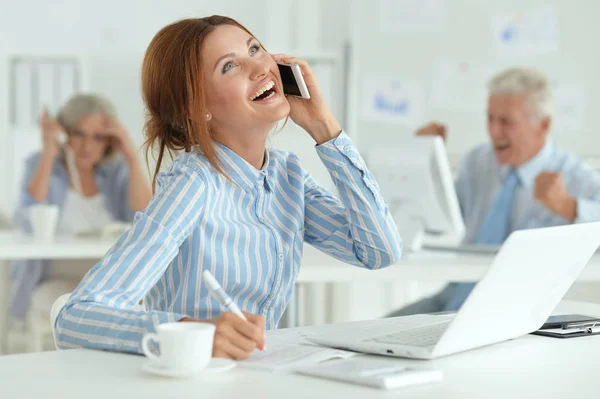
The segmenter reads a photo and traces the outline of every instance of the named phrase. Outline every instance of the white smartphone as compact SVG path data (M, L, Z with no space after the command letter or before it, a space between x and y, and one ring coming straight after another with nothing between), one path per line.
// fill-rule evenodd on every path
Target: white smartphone
M284 94L299 97L305 99L310 99L310 94L303 78L301 70L298 64L293 64L277 63L278 65L283 85Z

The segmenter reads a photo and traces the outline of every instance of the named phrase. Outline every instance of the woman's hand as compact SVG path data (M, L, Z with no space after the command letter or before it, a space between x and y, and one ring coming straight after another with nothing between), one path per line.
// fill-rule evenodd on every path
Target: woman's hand
M43 154L50 158L54 159L59 155L61 148L59 141L59 136L65 132L65 129L56 121L49 117L47 110L43 110L40 119L40 125L42 133Z
M272 54L274 61L289 64L298 64L300 68L311 98L308 100L291 96L286 96L291 107L290 116L295 123L307 131L319 145L338 136L341 131L340 126L330 109L319 87L317 80L307 62L303 60L282 54Z
M125 128L117 121L106 117L105 127L102 133L110 139L110 144L115 150L120 152L125 156L128 161L133 161L137 159L137 150L135 144Z
M204 321L214 324L216 327L213 345L212 357L228 358L238 360L243 360L247 359L255 349L264 350L265 342L265 317L243 312L248 320L244 320L232 312L228 312L220 315L218 318ZM199 322L200 320L185 318L181 322Z

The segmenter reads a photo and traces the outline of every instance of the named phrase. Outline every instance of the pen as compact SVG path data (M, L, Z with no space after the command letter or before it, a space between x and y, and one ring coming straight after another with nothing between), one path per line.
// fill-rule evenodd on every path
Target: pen
M247 321L247 319L238 307L233 301L214 277L208 270L203 270L203 278L211 293L222 305L245 321Z

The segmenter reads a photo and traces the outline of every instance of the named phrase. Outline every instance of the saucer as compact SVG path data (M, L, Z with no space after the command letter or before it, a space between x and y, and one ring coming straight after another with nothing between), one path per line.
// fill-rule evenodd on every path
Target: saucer
M161 376L168 377L182 378L189 377L195 374L199 374L203 372L222 372L236 367L236 363L232 360L219 358L212 358L205 369L198 371L185 371L173 370L156 361L150 361L143 364L141 369L149 373Z

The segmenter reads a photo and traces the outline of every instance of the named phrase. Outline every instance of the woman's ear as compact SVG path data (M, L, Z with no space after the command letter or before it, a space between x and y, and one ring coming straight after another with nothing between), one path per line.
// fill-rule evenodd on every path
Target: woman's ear
M207 110L204 115L206 120L206 121L210 121L212 118L212 114ZM192 114L191 109L188 109L187 116L187 118L191 120L191 115L193 115L193 112Z

